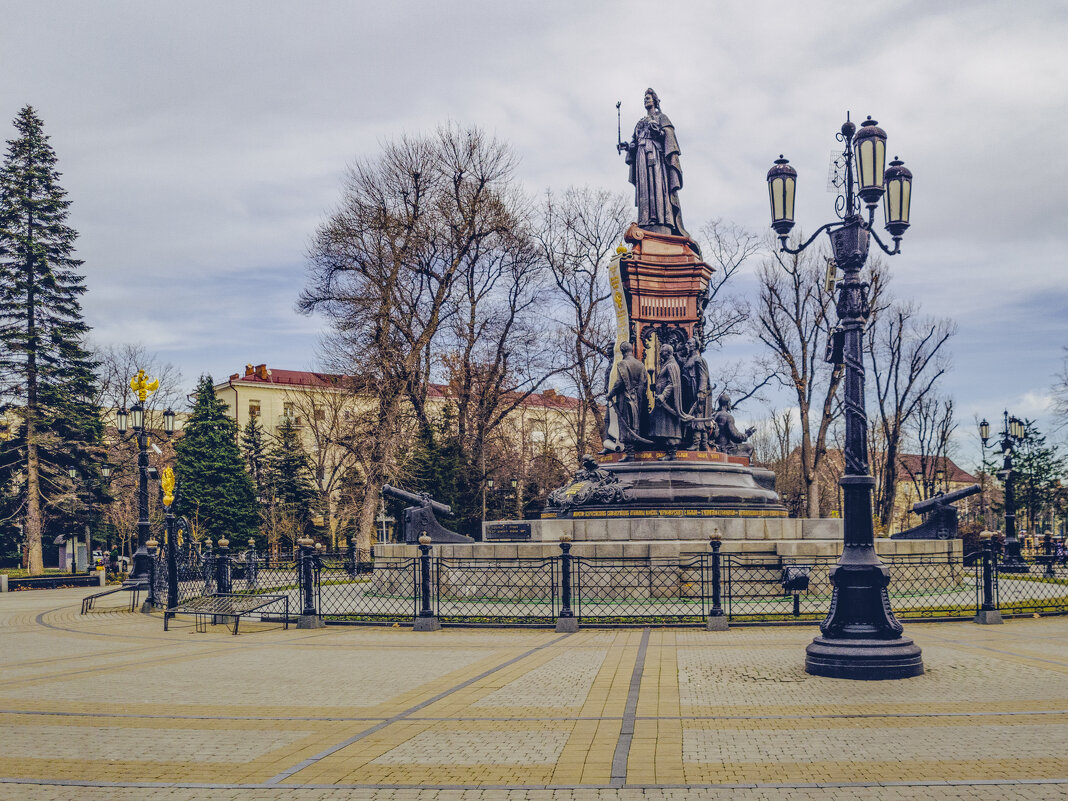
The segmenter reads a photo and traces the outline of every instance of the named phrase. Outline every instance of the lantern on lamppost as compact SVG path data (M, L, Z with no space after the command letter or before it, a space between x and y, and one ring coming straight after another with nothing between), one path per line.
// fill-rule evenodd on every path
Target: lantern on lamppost
M794 207L797 172L781 154L767 174L772 216L772 228L781 236L786 236L794 226Z
M867 283L859 280L872 239L887 255L898 255L902 236L907 228L912 175L897 158L885 168L887 133L870 117L858 128L847 118L836 138L844 144L834 185L841 191L834 207L839 219L819 227L808 240L794 248L788 244L788 234L793 229L797 173L781 154L767 174L773 228L785 253L800 254L824 231L829 235L834 263L845 275L837 284L839 325L834 347L828 349L828 359L844 367L845 471L840 483L843 492L844 552L831 572L832 598L827 616L820 626L821 632L806 649L806 670L813 674L839 678L872 679L905 678L923 673L922 651L907 637L892 611L888 595L889 572L875 553L872 497L875 481L870 473L864 391L865 370L862 339L870 312ZM882 198L887 231L893 240L893 248L887 247L873 229L875 209Z
M1017 573L1027 573L1031 569L1022 555L1016 528L1015 476L1013 466L1013 458L1017 449L1026 437L1026 423L1005 410L1003 414L1003 428L1000 433L1003 465L997 476L1004 483L1004 508L1005 524L1004 555L998 567L1002 572ZM989 423L984 419L980 424L980 432L983 443L985 461L985 449L990 432Z

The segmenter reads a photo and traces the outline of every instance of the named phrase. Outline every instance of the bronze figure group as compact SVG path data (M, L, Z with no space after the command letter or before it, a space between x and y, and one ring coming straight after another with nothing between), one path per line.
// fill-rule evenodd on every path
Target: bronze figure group
M734 455L752 456L753 447L747 441L754 432L754 427L741 432L736 425L732 413L730 396L721 392L713 409L711 397L713 386L710 381L709 369L696 340L691 338L681 348L677 359L673 346L665 344L659 348L659 367L652 386L652 407L649 409L649 375L645 365L633 356L633 346L629 341L619 344L620 357L607 397L619 423L619 441L625 451L621 461L630 461L637 450L663 449L666 453L661 460L672 461L680 447L698 451L715 450Z

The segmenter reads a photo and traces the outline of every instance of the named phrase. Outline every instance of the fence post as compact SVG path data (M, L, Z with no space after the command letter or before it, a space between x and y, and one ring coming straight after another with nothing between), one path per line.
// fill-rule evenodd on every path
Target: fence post
M1002 616L999 610L995 608L993 597L994 567L995 563L992 543L993 532L985 531L980 534L982 546L982 598L981 605L974 619L976 624L1003 624Z
M251 537L247 540L248 548L246 555L246 583L249 590L255 589L257 568L257 554L255 548L255 539Z
M325 627L325 623L318 614L315 605L314 570L315 549L312 538L302 536L297 542L299 547L297 567L299 574L302 593L302 609L297 624L297 629L315 629Z
M419 538L420 562L421 609L413 622L413 631L436 631L441 628L439 620L434 614L431 604L431 539L424 530Z
M561 607L556 626L556 633L573 633L579 630L578 619L574 615L572 608L571 568L572 558L570 553L572 536L564 532L560 538L559 546L561 550L560 562L561 566Z
M145 544L149 556L148 563L148 587L146 600L143 603L141 611L144 613L151 613L157 604L156 589L156 569L157 571L156 559L159 542L152 536Z
M215 560L216 582L216 592L222 594L231 592L230 570L229 557L229 540L224 537L218 540Z
M355 577L357 573L357 555L355 537L350 537L348 542L347 551L347 571L350 576Z
M726 631L728 627L728 619L723 610L721 603L721 535L718 529L714 529L710 537L711 557L711 575L712 605L706 620L706 631Z
M168 505L165 520L167 559L168 584L167 597L167 609L173 608L178 605L178 579L177 556L177 547L175 525L175 517Z

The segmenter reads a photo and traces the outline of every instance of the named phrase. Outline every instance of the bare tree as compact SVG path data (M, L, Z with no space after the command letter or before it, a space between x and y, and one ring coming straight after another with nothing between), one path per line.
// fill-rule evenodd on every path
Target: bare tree
M358 528L358 547L370 547L380 488L397 462L400 431L397 424L405 398L418 410L427 390L428 360L433 340L450 313L449 301L465 264L488 238L506 234L517 226L511 182L515 160L511 148L474 128L462 130L450 125L427 137L406 137L385 144L379 158L356 163L347 175L340 209L319 228L310 252L310 275L298 304L302 312L325 314L335 330L324 356L354 378L350 388L369 405L370 437L361 444L365 484Z
M803 516L805 512L804 495L797 449L799 441L793 409L772 410L769 417L757 425L757 430L751 441L754 446L754 461L771 469L776 474L776 489L782 502L792 516Z
M545 265L527 232L527 219L517 216L515 229L482 241L464 263L449 302L448 320L435 340L445 382L447 399L455 413L456 440L471 464L479 467L478 488L479 493L486 478L486 439L561 367L552 365L552 354L544 343L547 285ZM425 417L420 420L421 425L430 426Z
M605 367L611 361L614 341L612 310L609 302L612 293L607 274L609 262L616 247L620 244L629 216L629 206L622 196L607 191L572 187L559 196L547 191L540 210L540 221L533 238L554 286L553 299L557 308L556 329L550 346L559 360L556 366L564 371L572 392L579 398L581 404L575 415L576 458L584 452L589 442L603 440L604 423L599 411L605 391Z
M800 471L807 516L820 517L820 484L821 468L826 457L828 432L838 411L835 395L844 371L841 365L830 365L825 362L828 339L835 326L833 293L824 286L824 257L806 254L790 255L780 252L772 245L770 254L758 270L760 290L757 310L753 316L755 335L768 349L768 370L781 385L792 390L797 403L799 419Z
M137 402L135 393L130 386L130 380L137 375L138 369L144 369L148 377L159 379L159 389L148 396L145 405L146 413L151 421L166 408L177 410L187 405L183 377L179 369L169 362L163 362L156 354L150 353L143 344L126 344L117 346L106 346L95 349L95 355L99 363L98 373L100 394L99 405L105 409L128 408Z
M882 450L875 455L883 463L879 469L881 480L875 490L875 505L881 525L888 528L893 518L897 483L896 467L906 426L935 390L938 381L949 367L949 358L944 346L957 330L952 320L921 317L914 303L890 303L874 315L865 337L865 349L868 355L881 435Z
M317 495L316 506L323 511L333 548L337 548L339 531L349 524L347 509L341 501L341 487L348 473L358 462L356 455L357 448L345 447L351 440L358 411L352 397L344 390L346 381L338 376L332 379L333 386L328 386L314 392L291 392L286 394L286 401L291 404L296 417L304 422L303 432L307 446L305 450Z

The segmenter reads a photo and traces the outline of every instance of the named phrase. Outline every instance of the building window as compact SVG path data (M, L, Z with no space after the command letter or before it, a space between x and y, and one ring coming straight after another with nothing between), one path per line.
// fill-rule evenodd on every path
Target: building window
M283 403L283 416L291 419L295 419L296 415L295 416L294 406L293 402L287 402L289 401Z
M325 410L321 407L316 407L314 411L314 419L319 422L325 421Z
M250 400L248 407L248 413L250 418L255 417L260 417L261 413L261 405L259 400Z

